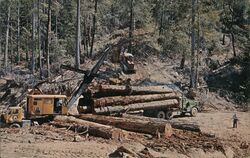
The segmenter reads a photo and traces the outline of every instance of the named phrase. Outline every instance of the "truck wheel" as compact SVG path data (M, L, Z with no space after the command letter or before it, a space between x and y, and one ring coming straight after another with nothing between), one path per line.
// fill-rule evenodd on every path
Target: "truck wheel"
M197 117L198 109L195 107L194 106L191 110L190 115L191 113L191 116L195 117L196 115Z
M166 117L165 112L163 111L159 111L157 114L157 118L165 119Z
M12 125L11 123L10 128L20 128L21 126L19 124L15 123L13 124Z
M173 112L171 111L167 111L166 114L166 119L168 120L172 118L172 116Z

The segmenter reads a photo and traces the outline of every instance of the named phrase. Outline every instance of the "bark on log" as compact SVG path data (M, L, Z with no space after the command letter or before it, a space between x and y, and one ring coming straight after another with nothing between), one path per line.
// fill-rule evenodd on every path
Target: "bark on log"
M95 108L107 106L124 105L126 105L136 103L140 103L154 101L164 100L171 99L178 99L178 97L176 93L168 93L166 94L160 94L144 95L126 96L122 96L106 97L95 99L94 100L94 106Z
M199 125L196 124L198 123L185 121L168 120L161 119L157 118L153 118L142 116L131 115L127 114L123 114L122 117L125 118L137 120L141 120L148 121L156 123L160 123L161 125L161 123L165 124L167 123L171 124L172 128L177 129L185 130L195 132L201 132L201 130L199 126Z
M108 114L118 112L123 113L127 111L133 111L151 109L164 108L162 109L173 108L178 108L178 101L175 99L169 99L171 100L156 101L143 103L139 103L131 104L124 106L111 106L96 108L94 110L96 114Z
M128 136L128 132L127 131L116 128L106 125L96 123L83 120L70 116L57 116L54 118L54 122L49 123L58 127L65 127L73 130L77 129L79 133L80 132L84 132L87 130L88 134L93 136L100 137L107 139L116 139L118 140L126 138Z
M106 125L109 125L129 131L135 132L142 133L150 134L156 136L160 133L162 133L166 136L170 137L172 133L172 129L169 123L157 123L143 120L139 120L124 118L115 117L107 116L96 115L88 114L82 114L84 115L79 115L78 118L81 119L98 123Z
M92 90L93 96L95 98L105 97L110 96L116 96L133 95L137 95L154 94L159 94L170 93L174 91L172 89L165 86L144 86L146 87L140 86L126 86L108 85L99 85L97 89Z

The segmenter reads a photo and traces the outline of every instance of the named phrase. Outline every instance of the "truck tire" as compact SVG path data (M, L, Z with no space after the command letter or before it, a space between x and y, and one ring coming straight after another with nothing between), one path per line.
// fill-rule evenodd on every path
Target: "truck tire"
M166 119L169 120L172 118L173 112L171 111L166 111Z
M163 111L158 111L157 114L157 118L165 119L166 117L165 112Z
M196 115L197 117L198 109L195 107L194 106L191 110L190 115L191 113L191 116L195 117Z
M20 128L21 127L20 124L16 123L14 123L10 125L10 128Z

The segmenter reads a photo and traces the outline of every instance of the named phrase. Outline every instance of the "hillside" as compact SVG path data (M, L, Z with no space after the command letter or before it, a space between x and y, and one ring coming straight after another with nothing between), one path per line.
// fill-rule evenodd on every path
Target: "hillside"
M0 2L0 157L136 157L147 158L162 157L198 157L216 157L221 158L250 157L250 10L250 2L246 0L237 1L227 0L219 0L215 1L207 0L176 1L156 0L74 0L70 1L60 0L6 0Z

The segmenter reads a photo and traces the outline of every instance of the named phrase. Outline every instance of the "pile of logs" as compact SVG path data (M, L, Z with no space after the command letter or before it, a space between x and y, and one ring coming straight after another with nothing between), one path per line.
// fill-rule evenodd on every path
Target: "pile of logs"
M123 139L130 135L130 136L136 134L151 135L157 137L161 137L170 138L174 131L173 128L176 129L186 130L194 132L200 132L200 128L196 124L183 122L179 122L154 118L146 118L148 117L129 115L125 113L128 111L147 110L161 108L177 108L179 105L179 98L173 90L167 87L161 86L149 86L145 87L129 86L100 85L90 89L84 95L84 97L79 100L78 106L86 110L91 109L93 114L82 114L74 116L56 116L53 122L50 122L51 125L62 128L66 128L81 133L87 133L90 135L100 137L107 139ZM122 117L104 116L113 113L123 113Z
M133 86L128 86L106 85L99 85L84 94L84 98L79 105L82 109L89 109L85 111L92 111L93 113L102 114L123 113L127 111L134 111L151 109L164 108L178 108L179 104L179 98L175 92L172 89L165 86L149 86L145 87Z
M135 136L135 134L147 134L151 135L155 137L159 137L170 138L174 132L173 128L174 129L190 131L195 132L201 132L199 126L194 123L178 122L171 121L154 118L150 118L139 116L127 115L127 114L122 117L105 116L101 115L87 114L83 114L75 116L59 116L59 115L54 118L54 121L50 122L51 125L61 128L66 128L74 131L80 133L88 134L92 136L105 138L106 139L114 139L121 140L126 139L131 135Z

